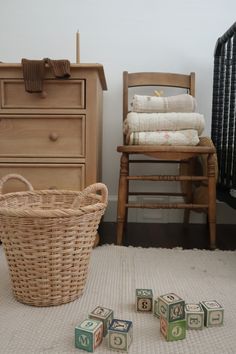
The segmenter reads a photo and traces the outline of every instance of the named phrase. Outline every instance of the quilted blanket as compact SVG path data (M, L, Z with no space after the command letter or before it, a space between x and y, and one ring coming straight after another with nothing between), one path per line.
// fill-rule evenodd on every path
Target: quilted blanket
M177 131L167 131L145 132L134 132L126 136L127 144L132 145L173 145L178 146L182 145L193 146L198 144L199 142L198 132L195 130L181 130Z
M164 97L160 97L144 95L134 95L132 103L132 110L135 112L155 112L159 113L170 112L194 112L196 108L196 99L192 96L188 94L181 94L179 95L170 96Z

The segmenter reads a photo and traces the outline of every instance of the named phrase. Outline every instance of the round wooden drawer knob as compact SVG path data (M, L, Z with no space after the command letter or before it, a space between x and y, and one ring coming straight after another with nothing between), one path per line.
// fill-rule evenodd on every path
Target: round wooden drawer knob
M58 133L54 132L51 132L49 136L49 139L52 141L57 141L59 136Z

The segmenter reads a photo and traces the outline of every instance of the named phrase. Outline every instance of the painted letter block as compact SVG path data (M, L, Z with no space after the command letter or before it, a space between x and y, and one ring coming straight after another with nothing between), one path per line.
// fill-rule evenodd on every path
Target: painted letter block
M89 352L94 352L94 351L98 345L102 342L103 336L103 323L100 321L95 320L91 319L86 319L79 325L75 327L75 347L81 349L85 350Z
M187 324L187 329L203 329L204 325L204 312L202 307L201 304L186 304L185 307L185 316Z
M136 309L137 311L148 312L152 312L153 304L153 293L151 289L136 289Z
M111 322L114 316L113 315L113 310L109 309L104 307L98 306L89 314L89 318L99 320L103 322L103 336L106 336Z
M133 325L131 321L117 319L113 319L108 330L108 345L109 349L110 349L123 352L128 352L129 347L132 341L133 335Z
M167 293L169 294L162 295L158 297L158 313L162 316L166 318L168 322L170 322L180 320L185 318L184 308L185 306L185 301L177 295L173 293Z
M155 315L158 319L160 317L159 310L158 298L157 297L154 301L153 310L154 317Z
M186 336L186 320L184 319L173 322L168 322L166 318L162 316L160 316L160 330L163 335L166 339L168 341L174 341L184 339Z
M203 308L205 316L204 317L204 323L206 327L210 327L223 325L224 311L223 307L216 301L214 300L210 300L212 301L202 301L201 304Z

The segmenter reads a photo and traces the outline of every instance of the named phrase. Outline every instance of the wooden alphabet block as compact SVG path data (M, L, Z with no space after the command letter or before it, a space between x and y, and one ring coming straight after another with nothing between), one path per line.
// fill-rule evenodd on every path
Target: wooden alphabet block
M155 315L158 319L160 317L159 310L158 298L157 297L154 301L153 310L154 317Z
M151 289L136 289L136 309L137 311L148 312L152 312L153 306L153 293Z
M103 336L103 325L102 321L99 321L91 319L86 319L81 323L77 326L75 328L75 347L90 352L94 352L94 351L98 345L102 342Z
M192 304L186 304L185 307L185 317L187 325L187 329L203 329L204 327L204 312L202 307L201 304L194 304L190 303Z
M205 316L204 317L204 323L206 327L210 327L223 325L224 311L223 307L216 301L214 300L210 300L212 301L202 301L200 302L203 308Z
M184 339L186 336L186 320L184 319L173 322L168 322L166 318L162 316L160 316L160 330L163 335L166 339L168 341L174 341Z
M113 315L113 310L104 307L98 306L89 314L89 318L102 321L103 323L103 336L106 336L111 322L114 316Z
M109 349L110 349L123 352L128 352L128 350L133 338L133 325L131 321L117 319L113 319L108 330L108 345Z
M177 295L173 293L167 293L169 294L162 295L158 297L158 313L162 316L166 318L168 322L170 322L180 320L185 318L184 308L185 306L185 301Z

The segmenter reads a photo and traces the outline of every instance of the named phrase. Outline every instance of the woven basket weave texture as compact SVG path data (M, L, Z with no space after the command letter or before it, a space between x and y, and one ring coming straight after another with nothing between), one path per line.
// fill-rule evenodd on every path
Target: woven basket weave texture
M13 294L18 301L35 306L49 306L67 303L76 299L82 294L86 283L90 256L101 218L105 211L108 193L105 184L97 183L91 185L82 191L56 190L34 191L30 183L21 176L15 175L7 175L0 180L0 193L4 183L11 178L21 179L28 187L29 191L4 194L0 198L0 235L6 255L11 277Z

